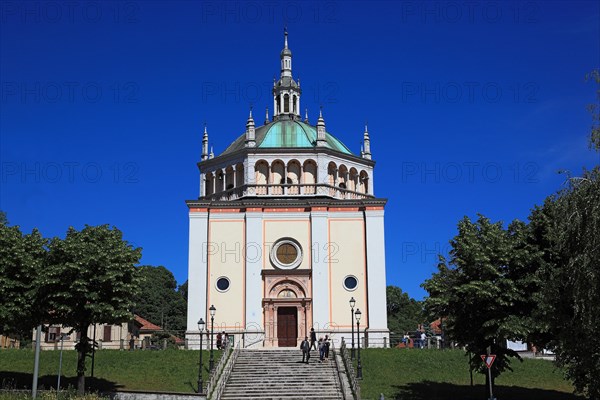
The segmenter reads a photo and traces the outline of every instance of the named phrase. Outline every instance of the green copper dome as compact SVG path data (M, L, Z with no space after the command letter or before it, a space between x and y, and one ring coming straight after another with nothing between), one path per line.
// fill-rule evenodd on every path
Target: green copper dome
M312 148L316 147L317 135L317 131L315 127L303 122L291 120L282 120L271 122L256 129L256 144L255 148L270 148L274 149L281 148ZM326 147L346 154L352 154L350 150L340 141L331 134L326 133ZM222 154L232 153L245 147L245 133L234 141Z

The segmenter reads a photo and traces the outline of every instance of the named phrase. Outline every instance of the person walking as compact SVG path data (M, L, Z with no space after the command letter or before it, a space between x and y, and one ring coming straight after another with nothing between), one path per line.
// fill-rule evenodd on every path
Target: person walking
M324 353L325 360L328 361L330 344L330 340L328 336L329 335L326 335L324 340L324 344L325 348Z
M311 351L314 347L315 350L317 350L316 343L317 342L316 333L314 329L315 328L311 328L310 337L311 347Z
M318 343L319 356L320 362L323 362L325 353L325 348L323 338L321 338L323 337L319 338Z
M307 335L305 338L301 343L300 348L302 351L302 362L307 364L309 363L310 355L310 346Z
M218 350L221 350L222 344L222 337L221 333L218 333L216 337L216 346Z

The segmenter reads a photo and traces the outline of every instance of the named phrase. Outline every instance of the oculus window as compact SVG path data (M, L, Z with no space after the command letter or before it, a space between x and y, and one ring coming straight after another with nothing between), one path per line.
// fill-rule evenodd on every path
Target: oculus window
M344 278L344 288L347 290L352 291L356 289L358 285L358 281L356 277L351 275Z
M228 278L224 277L221 277L217 279L216 284L217 291L224 292L228 290L230 286L230 282Z
M298 267L302 260L302 249L300 245L296 240L289 238L282 238L276 242L271 250L270 258L272 263L276 268L283 269L293 269Z

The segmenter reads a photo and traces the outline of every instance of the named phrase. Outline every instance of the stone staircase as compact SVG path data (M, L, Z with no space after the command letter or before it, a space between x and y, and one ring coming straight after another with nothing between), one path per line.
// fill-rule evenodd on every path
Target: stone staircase
M267 349L255 350L246 349L241 350L224 390L221 399L259 399L263 400L296 399L302 399L341 400L343 396L337 376L337 372L332 354L327 362L319 363L318 352L313 350L309 364L301 363L302 355L300 349Z

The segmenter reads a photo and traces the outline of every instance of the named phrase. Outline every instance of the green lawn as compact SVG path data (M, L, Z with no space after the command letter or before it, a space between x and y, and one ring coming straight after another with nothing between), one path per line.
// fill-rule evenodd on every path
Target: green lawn
M167 391L182 392L195 392L197 388L199 356L199 351L168 350L162 351L132 351L102 350L95 353L94 379L89 378L91 371L91 359L87 361L86 385L93 390L110 391L122 389L129 390ZM20 388L30 388L34 363L34 352L30 350L0 350L0 387ZM40 386L44 388L56 388L59 361L59 351L42 351L40 357ZM61 387L76 386L76 351L64 351L61 383ZM203 375L205 386L208 376L209 351L203 351ZM216 366L221 353L215 350L214 356Z
M418 400L485 400L485 376L474 372L474 387L470 387L470 375L465 352L458 350L377 349L361 350L361 357L363 368L363 379L361 383L361 394L363 399L378 399L382 392L387 399ZM525 359L522 363L516 360L510 364L515 372L506 371L497 379L494 394L498 399L515 400L573 400L581 398L572 394L573 390L572 385L563 379L561 371L556 369L551 361L535 359Z
M464 352L457 350L369 349L361 351L363 378L361 385L362 399L379 399L380 393L384 394L386 399L419 400L481 400L485 399L484 376L474 373L474 387L470 386L469 370ZM121 389L175 392L195 392L197 387L199 351L168 350L164 351L129 351L103 350L96 353L95 378L86 380L90 389L102 391L112 391ZM576 400L581 398L572 395L572 387L550 361L527 359L522 363L515 360L512 364L515 372L506 372L498 379L494 394L501 400ZM29 388L31 384L34 356L33 350L0 350L0 386L6 388ZM40 362L40 387L55 388L58 368L59 351L42 351ZM75 373L76 352L64 351L62 386L76 386ZM203 357L205 383L208 376L209 353L205 350ZM215 352L215 364L221 353ZM87 376L92 372L89 360Z

